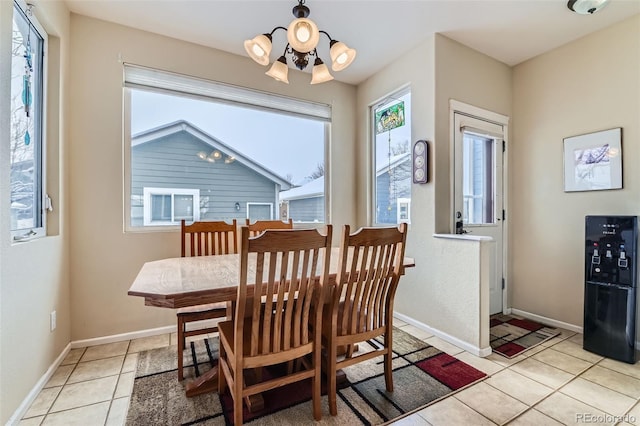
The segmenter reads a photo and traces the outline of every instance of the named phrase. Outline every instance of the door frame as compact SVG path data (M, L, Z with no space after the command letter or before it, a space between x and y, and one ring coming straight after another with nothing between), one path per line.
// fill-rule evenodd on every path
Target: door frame
M455 113L459 113L503 126L503 138L506 149L503 154L502 185L502 200L503 208L506 212L504 220L502 222L503 229L502 240L502 271L495 272L501 272L504 280L504 287L502 290L502 311L507 314L510 313L509 300L510 291L509 280L509 270L510 263L508 246L510 222L510 213L507 208L509 199L508 195L509 181L509 154L509 125L510 117L452 99L450 99L449 106L449 144L450 150L449 154L450 162L450 211L449 215L450 227L450 233L455 234L455 221L454 217L455 207L454 191L455 181L455 166L454 162L455 140L455 121L454 117Z

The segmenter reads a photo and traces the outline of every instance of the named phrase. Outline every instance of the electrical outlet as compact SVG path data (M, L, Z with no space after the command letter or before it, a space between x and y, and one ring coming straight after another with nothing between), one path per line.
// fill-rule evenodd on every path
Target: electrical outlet
M57 314L55 310L51 312L50 317L50 330L53 331L56 329L57 323Z

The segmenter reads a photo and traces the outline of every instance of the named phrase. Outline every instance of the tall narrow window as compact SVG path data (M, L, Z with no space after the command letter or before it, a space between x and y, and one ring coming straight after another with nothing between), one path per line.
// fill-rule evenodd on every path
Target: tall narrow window
M409 89L405 89L390 96L379 104L372 108L372 115L374 142L374 220L376 224L394 224L402 222L410 222L411 178L411 105L411 97Z
M43 200L44 190L43 177L43 116L44 94L43 88L44 76L44 33L32 15L28 7L22 8L18 3L14 3L11 67L10 168L10 216L12 237L14 241L20 241L45 234Z

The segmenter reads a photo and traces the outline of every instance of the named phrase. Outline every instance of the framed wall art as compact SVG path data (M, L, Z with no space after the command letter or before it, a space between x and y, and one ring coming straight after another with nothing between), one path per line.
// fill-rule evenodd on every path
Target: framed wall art
M564 192L606 190L622 188L622 148L621 144L622 128L616 128L572 137L564 138Z

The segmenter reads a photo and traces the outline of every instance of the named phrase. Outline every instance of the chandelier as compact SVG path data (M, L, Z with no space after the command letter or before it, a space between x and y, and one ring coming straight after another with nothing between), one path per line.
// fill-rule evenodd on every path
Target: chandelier
M295 19L289 24L288 28L277 26L271 32L259 35L250 40L245 40L244 47L250 57L259 64L265 66L269 64L269 57L272 47L272 36L276 30L282 29L287 32L287 44L282 55L274 62L266 74L278 81L288 83L288 68L286 55L290 56L293 63L299 70L304 70L312 57L315 57L312 72L312 78L310 84L317 84L332 80L333 78L324 62L319 58L316 48L320 39L320 33L324 34L329 40L332 71L340 71L352 64L357 52L342 42L335 40L325 31L319 30L316 24L308 18L311 9L304 5L305 0L298 0L298 4L292 10Z

